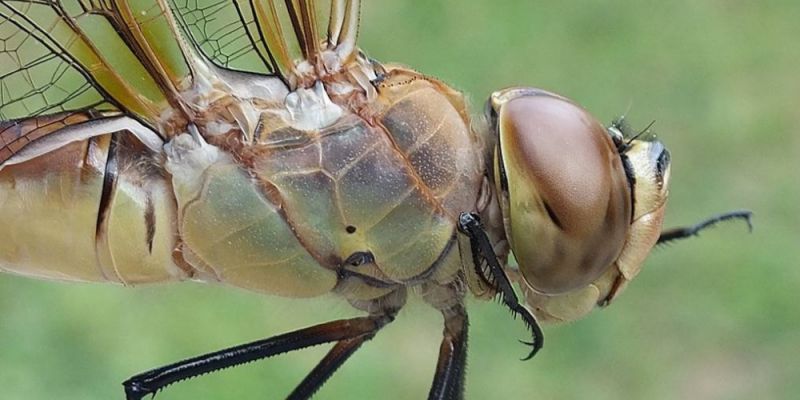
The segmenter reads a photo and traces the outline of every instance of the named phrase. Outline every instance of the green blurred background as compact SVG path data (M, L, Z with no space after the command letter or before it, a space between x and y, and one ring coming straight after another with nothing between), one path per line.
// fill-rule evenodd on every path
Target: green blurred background
M572 324L546 327L547 347L532 362L518 362L526 349L516 341L527 334L498 304L470 301L471 331L467 391L468 399L698 398L707 399L796 398L800 392L800 207L800 45L800 3L793 1L599 1L565 2L448 0L419 2L365 1L360 45L372 56L383 61L398 61L439 78L468 93L476 112L492 90L511 85L532 85L556 91L576 100L605 122L628 110L629 119L639 128L656 119L655 129L673 154L672 186L666 225L688 224L719 211L748 207L755 212L756 231L749 235L742 224L725 224L694 239L654 251L638 280L610 307ZM99 285L69 285L4 275L0 277L0 399L122 399L121 381L133 374L175 360L355 313L337 298L308 301L269 298L229 288L186 284L129 289ZM436 360L441 330L440 316L414 299L397 320L354 356L317 396L321 399L418 399L426 397ZM327 350L319 348L226 371L171 387L157 397L163 399L268 399L284 397Z

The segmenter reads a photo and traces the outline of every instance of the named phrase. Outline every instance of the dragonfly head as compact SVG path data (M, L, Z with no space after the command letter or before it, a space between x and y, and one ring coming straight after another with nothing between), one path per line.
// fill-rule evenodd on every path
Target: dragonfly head
M626 138L626 128L620 121L607 129L585 110L564 97L538 89L528 88L510 88L493 93L487 105L488 118L496 136L492 170L495 191L498 195L506 235L518 264L519 273L526 290L545 296L558 296L581 290L595 283L620 261L634 235L642 235L642 231L634 229L636 219L657 209L662 213L669 179L669 154L659 141ZM636 242L646 255L657 239L657 233L655 238ZM605 300L606 295L601 294L595 303ZM660 232L660 217L655 231Z

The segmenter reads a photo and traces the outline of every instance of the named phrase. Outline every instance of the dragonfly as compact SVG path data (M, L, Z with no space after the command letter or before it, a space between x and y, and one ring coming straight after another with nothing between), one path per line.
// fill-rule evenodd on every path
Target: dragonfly
M722 221L743 220L752 228L749 210L726 212L685 227L662 229L670 176L670 153L648 128L636 132L622 117L605 126L571 99L541 89L520 86L498 90L487 99L484 116L471 117L463 94L441 81L403 65L375 60L357 46L361 1L267 0L1 0L0 5L0 233L0 271L37 278L134 286L150 283L192 281L226 285L269 295L304 298L335 294L362 312L364 316L332 321L177 362L133 376L123 383L126 399L139 400L177 382L230 367L322 344L333 346L287 398L309 399L360 347L394 319L412 292L442 314L444 330L429 399L461 399L464 395L468 326L465 298L496 299L525 325L530 334L528 360L544 347L541 324L574 320L613 301L638 273L652 247L691 236Z

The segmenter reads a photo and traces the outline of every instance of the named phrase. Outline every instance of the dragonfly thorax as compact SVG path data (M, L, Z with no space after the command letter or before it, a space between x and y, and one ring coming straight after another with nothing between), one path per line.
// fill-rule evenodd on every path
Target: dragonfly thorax
M345 296L367 297L380 295L399 285L416 285L433 279L452 280L461 268L456 242L456 223L459 212L475 210L482 174L481 141L469 128L464 101L452 88L407 70L395 68L374 88L378 100L368 103L330 92L331 85L319 81L311 88L292 91L279 101L216 102L226 116L198 126L197 144L192 157L180 155L179 146L170 146L170 168L175 186L187 191L179 197L179 226L184 233L184 254L201 275L257 290L282 293L288 290L312 294L346 286ZM247 204L255 220L245 224L251 228L231 232L229 227L220 226L222 205ZM255 288L251 282L276 281L253 278L252 273L280 276L281 289L267 283ZM224 243L238 243L226 250L218 247ZM288 270L299 278L292 285ZM182 169L183 160L194 163ZM307 279L304 274L319 277L315 280ZM215 128L221 131L215 135L208 133ZM191 141L181 134L181 142ZM177 174L181 169L192 173Z

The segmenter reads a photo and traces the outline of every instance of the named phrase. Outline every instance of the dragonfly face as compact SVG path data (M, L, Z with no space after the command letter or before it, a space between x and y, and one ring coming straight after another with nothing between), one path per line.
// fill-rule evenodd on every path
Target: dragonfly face
M606 129L577 104L557 95L528 87L498 91L490 100L491 130L473 130L464 96L443 82L404 67L369 59L356 45L360 0L331 0L327 30L319 29L314 1L94 1L67 0L48 2L0 0L0 95L0 270L33 277L130 285L191 279L290 297L310 297L334 292L367 316L329 322L187 360L136 375L124 383L127 399L140 399L178 381L233 366L328 342L334 346L289 397L307 399L366 341L394 319L412 291L442 314L445 328L430 399L462 399L468 325L465 304L467 289L480 297L496 297L523 321L532 335L530 358L543 346L540 322L572 320L609 301L637 274L645 256L655 243L690 236L704 227L724 219L750 217L748 212L727 214L691 228L660 232L669 175L669 155L659 141L638 139L619 122ZM507 263L508 243L520 266ZM524 302L516 296L514 281L522 288ZM13 82L22 88L6 92Z
M670 162L669 153L659 141L631 138L626 126L620 123L605 128L581 107L558 95L537 89L511 88L493 94L487 106L492 129L497 136L493 170L494 184L500 200L505 232L519 266L520 282L527 294L528 303L540 319L560 321L572 320L593 309L595 305L608 303L618 293L620 288L637 274L644 258L658 239L668 192Z

